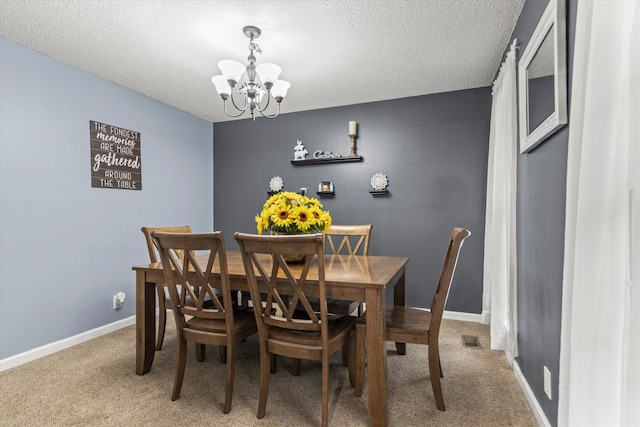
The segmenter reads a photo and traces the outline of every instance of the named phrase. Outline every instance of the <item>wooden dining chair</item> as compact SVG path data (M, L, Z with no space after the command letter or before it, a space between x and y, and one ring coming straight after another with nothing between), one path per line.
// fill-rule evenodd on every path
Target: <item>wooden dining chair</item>
M272 354L298 359L322 361L322 425L326 426L328 422L329 378L329 356L344 347L349 349L356 316L341 316L330 322L327 310L324 243L322 234L270 236L236 233L235 237L240 247L248 282L260 339L260 391L257 418L265 417L271 370ZM283 257L288 254L306 254L304 264L287 264ZM320 302L319 313L310 306L307 292L312 290ZM305 313L304 319L296 317L298 307L302 307ZM262 304L266 307L276 307L275 313L264 309ZM313 286L308 284L308 278L314 278ZM266 294L266 302L261 297L261 292Z
M176 400L180 396L186 365L187 341L198 344L219 346L226 349L226 379L224 413L228 413L231 409L234 385L236 344L257 332L256 320L252 312L236 308L231 297L231 293L224 238L222 232L197 234L187 233L167 233L155 231L152 235L154 241L159 250L166 283L167 283L176 325L178 350L174 385L171 400ZM196 252L205 259L200 264L196 257ZM222 299L218 295L217 288L222 290Z
M166 288L166 283L158 283L157 286L158 308L158 327L156 344L155 349L157 351L161 350L164 339L166 327L166 310L171 308L171 301L165 290ZM192 231L191 227L187 225L183 226L167 227L142 227L141 230L145 237L150 260L150 263L156 263L160 262L159 254L151 235L155 231L181 233L191 233Z
M353 256L358 255L368 255L370 237L373 224L346 225L332 224L329 230L324 231L324 235L326 239L325 252L330 254L347 255ZM363 306L360 301L356 301L332 299L327 299L327 309L329 313L339 315L352 315L357 311L357 316L362 316L363 312ZM300 375L300 360L292 360L291 371L293 375ZM342 355L343 365L348 367L348 350L344 350ZM319 305L317 299L310 297L310 304L317 311L319 311Z
M344 225L332 224L329 230L324 232L326 239L326 250L332 254L355 255L368 255L370 237L372 228L372 224L353 225ZM362 316L362 305L360 301L348 301L333 299L328 300L328 311L335 314L350 315L358 310L358 316Z
M428 345L428 356L429 372L433 391L438 409L444 412L445 408L440 379L443 375L441 366L438 342L440 326L450 287L454 274L460 250L465 239L470 235L469 231L461 227L455 227L451 234L430 311L420 308L400 306L394 306L386 310L386 323L385 340L400 343L421 344ZM366 313L356 324L355 355L355 396L361 396L364 378L364 344ZM403 345L397 345L400 354L405 354Z

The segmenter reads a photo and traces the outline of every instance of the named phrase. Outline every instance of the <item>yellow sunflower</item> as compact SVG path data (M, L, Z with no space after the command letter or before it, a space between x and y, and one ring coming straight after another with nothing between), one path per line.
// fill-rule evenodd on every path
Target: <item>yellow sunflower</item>
M273 208L271 212L270 218L272 223L277 227L289 227L293 222L295 218L295 215L285 203L281 203Z
M295 210L295 217L296 217L294 221L300 231L307 232L315 220L310 208L309 208L304 205L298 206Z
M262 234L263 231L265 227L263 223L261 215L256 215L255 218L258 234Z

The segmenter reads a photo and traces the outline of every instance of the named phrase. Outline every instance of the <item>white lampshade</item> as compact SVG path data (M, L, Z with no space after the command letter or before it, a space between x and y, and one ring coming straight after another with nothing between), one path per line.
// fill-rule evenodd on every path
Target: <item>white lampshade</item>
M283 98L286 96L287 92L290 87L291 86L289 82L282 80L277 80L271 90L271 93L274 98L280 97Z
M256 66L256 70L263 84L272 83L272 84L276 82L282 70L278 65L271 63L262 63Z
M219 95L223 95L230 96L231 92L231 88L225 77L221 75L218 75L211 78L213 84L214 84Z
M219 69L221 70L222 74L226 80L232 80L237 83L241 78L246 69L244 65L238 61L232 60L221 60L218 64Z

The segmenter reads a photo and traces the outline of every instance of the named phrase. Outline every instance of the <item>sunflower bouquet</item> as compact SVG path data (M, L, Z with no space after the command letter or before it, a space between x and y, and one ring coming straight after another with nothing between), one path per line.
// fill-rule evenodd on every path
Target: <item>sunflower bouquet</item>
M260 214L255 217L258 233L261 234L265 231L274 233L293 234L309 234L321 232L330 228L332 220L329 212L322 209L322 204L316 199L305 196L292 192L280 192L273 195L266 201Z

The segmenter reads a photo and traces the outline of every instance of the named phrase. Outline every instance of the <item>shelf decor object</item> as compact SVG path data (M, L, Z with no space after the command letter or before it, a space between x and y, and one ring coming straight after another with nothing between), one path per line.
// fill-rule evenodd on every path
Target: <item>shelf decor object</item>
M330 181L323 181L318 184L318 188L317 195L322 196L331 196L335 195L334 186Z
M296 146L294 148L294 160L301 160L305 159L308 152L304 146L301 140L297 140Z
M283 179L279 176L275 176L270 180L269 184L270 190L267 194L272 195L281 192L284 186L284 184Z
M275 64L269 63L263 63L256 66L256 58L253 52L262 53L258 45L253 41L261 35L260 27L252 26L244 26L243 32L250 40L248 62L246 66L237 61L228 59L219 62L218 66L223 74L212 77L212 82L223 101L225 113L231 117L238 117L242 115L248 110L251 117L255 121L256 110L261 116L272 119L278 116L280 112L280 105L290 87L290 83L277 79L281 72L281 68ZM272 98L277 104L277 111L271 115L266 112ZM230 113L227 108L227 100L230 100L235 111ZM238 88L237 85L242 79L243 83ZM235 98L240 98L241 102L237 102Z
M356 144L357 130L357 123L354 121L350 121L349 124L349 134L351 141L350 150L351 148L350 154L351 158L357 156Z
M372 176L370 183L373 189L369 191L372 194L387 194L388 192L387 188L389 181L386 175L381 173L377 173Z

